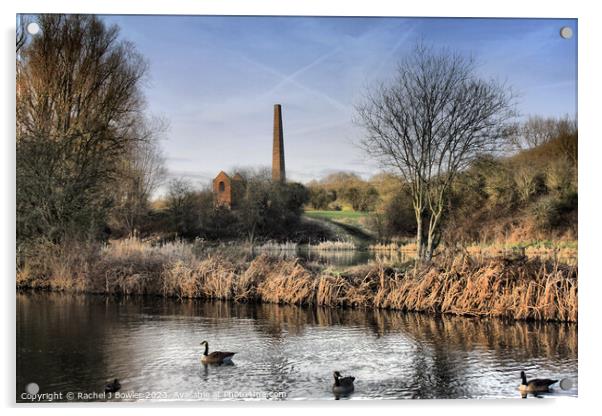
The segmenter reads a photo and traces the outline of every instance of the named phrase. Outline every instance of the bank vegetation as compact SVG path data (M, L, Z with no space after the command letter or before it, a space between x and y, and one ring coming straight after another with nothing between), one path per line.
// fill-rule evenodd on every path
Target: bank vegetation
M524 256L475 259L465 255L445 258L428 265L407 264L403 267L392 267L382 263L371 263L338 271L316 264L304 263L299 260L273 259L266 255L245 259L227 252L226 248L206 253L198 253L193 244L178 242L156 245L132 238L113 242L96 249L70 249L40 253L38 264L28 264L17 271L17 286L23 288L119 295L156 295L182 299L191 298L313 306L361 308L376 308L444 314L530 320L578 322L577 293L577 267L539 258L530 259Z

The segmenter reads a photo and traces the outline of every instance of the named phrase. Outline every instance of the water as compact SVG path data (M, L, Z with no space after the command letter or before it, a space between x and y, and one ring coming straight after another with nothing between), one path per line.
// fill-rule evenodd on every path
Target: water
M262 254L266 254L272 258L291 259L289 260L300 259L307 262L313 262L328 266L341 267L355 266L373 262L398 265L415 260L415 253L409 251L387 250L323 250L310 248L307 246L301 245L293 249L264 249L256 248L253 252L251 258ZM547 253L540 253L528 256L531 258L538 257L543 260L558 261L561 263L574 266L577 265L577 257L572 255L563 257L559 256L552 252ZM485 253L477 253L471 254L473 258L481 260L502 255L508 256L519 252L509 250L504 253L499 252Z
M306 246L300 246L292 250L274 250L258 249L253 252L253 256L257 256L261 254L267 254L270 258L287 259L293 260L298 259L307 262L313 262L328 266L341 267L354 266L376 262L390 264L401 264L416 259L412 253L397 251L391 251L349 250L327 250L311 249Z
M575 387L565 391L557 387L553 393L541 397L577 397L577 325L518 323L382 311L346 310L196 301L182 302L157 298L124 298L117 300L100 296L20 293L17 298L17 401L24 401L21 396L29 382L38 383L41 393L62 392L64 401L67 393L101 393L108 381L118 377L122 385L119 400L162 400L305 399L332 400L332 370L356 376L355 391L348 399L467 398L518 398L519 373L523 369L532 377L569 378ZM210 350L237 351L233 366L204 366L200 363L201 340L209 340Z

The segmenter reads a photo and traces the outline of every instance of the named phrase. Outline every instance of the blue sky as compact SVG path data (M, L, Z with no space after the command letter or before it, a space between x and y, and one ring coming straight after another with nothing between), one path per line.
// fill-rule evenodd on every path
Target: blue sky
M187 178L198 186L206 185L219 171L241 166L269 166L271 162L273 104L282 103L287 178L303 182L320 178L334 171L353 171L367 178L379 169L355 144L361 138L362 130L352 122L354 106L371 85L391 78L397 63L420 39L436 47L442 46L475 56L479 63L478 71L481 76L505 81L519 93L518 110L525 115L559 116L576 114L577 68L577 22L573 19L486 19L265 17L175 16L113 16L102 16L106 22L119 24L123 38L132 41L150 64L149 79L145 87L150 112L169 121L170 127L162 144L170 176ZM575 35L569 41L558 36L562 26L571 26Z

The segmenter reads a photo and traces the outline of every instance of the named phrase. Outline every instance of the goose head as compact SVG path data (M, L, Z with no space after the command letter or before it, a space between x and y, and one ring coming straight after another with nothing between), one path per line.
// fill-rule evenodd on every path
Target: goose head
M205 340L200 343L201 346L205 345L203 346L205 346L204 350L203 355L208 355L208 349L209 351L208 342Z
M105 387L105 393L112 393L116 392L121 388L121 384L119 383L118 379L114 379L114 381L106 384Z
M333 372L334 382L335 386L339 386L340 384L340 380L342 376L341 375L339 371L335 371Z

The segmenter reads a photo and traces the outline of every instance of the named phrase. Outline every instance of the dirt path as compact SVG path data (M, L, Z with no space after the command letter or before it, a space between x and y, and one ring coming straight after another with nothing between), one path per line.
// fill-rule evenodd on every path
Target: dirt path
M303 217L304 221L311 222L327 229L333 236L333 240L348 241L352 241L358 248L362 249L366 248L375 241L374 237L358 227L351 225L338 222L337 221L324 218L309 217L305 215Z

